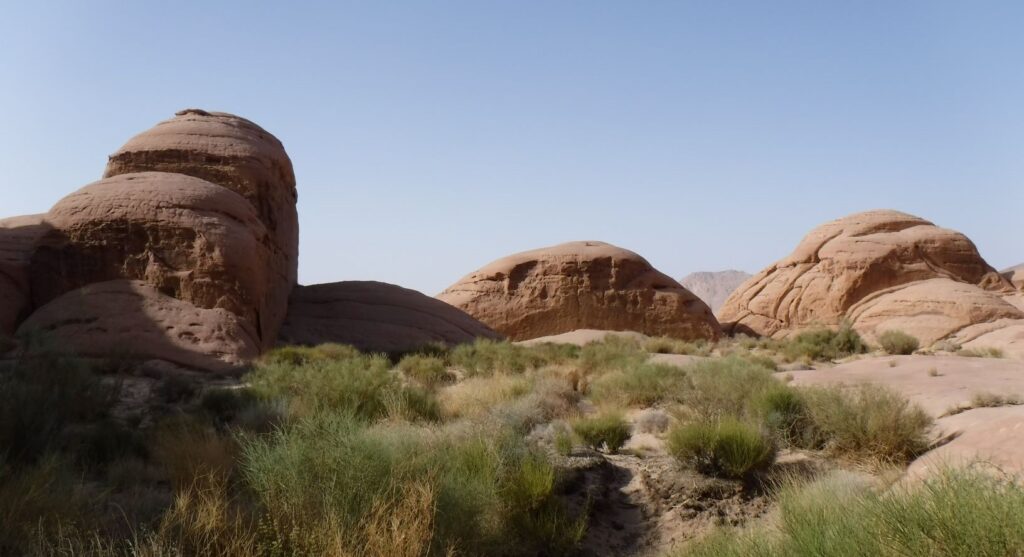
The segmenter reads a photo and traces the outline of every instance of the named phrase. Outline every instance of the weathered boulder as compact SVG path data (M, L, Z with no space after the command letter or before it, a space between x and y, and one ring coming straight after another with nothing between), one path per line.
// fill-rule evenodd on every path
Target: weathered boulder
M141 279L164 294L203 309L222 309L241 317L241 324L260 347L272 346L285 313L292 284L283 260L252 205L237 193L195 177L175 173L145 172L115 176L89 185L59 201L46 216L50 228L37 243L30 268L34 306L39 307L68 292L94 283L120 279Z
M869 341L874 341L878 334L890 330L899 330L916 337L924 347L939 340L953 336L974 325L994 323L1001 320L1024 319L1024 312L1007 302L999 295L976 286L944 278L936 278L916 282L873 293L852 306L847 314L855 329L865 335Z
M241 195L253 205L284 258L289 280L294 284L296 280L298 253L298 220L296 208L297 192L292 164L280 141L271 134L249 120L230 114L191 109L178 112L174 117L132 138L109 158L104 178L135 172L152 171L179 173L197 177L229 189Z
M0 335L10 335L15 331L17 324L27 316L31 309L29 270L31 258L38 240L49 230L44 215L31 215L0 219Z
M35 311L19 328L19 333L33 333L52 340L55 345L83 356L106 357L117 355L142 359L156 359L169 361L194 369L221 371L229 370L259 355L259 343L241 317L224 309L205 309L167 295L143 281L116 280L97 283L66 293Z
M400 352L412 350L434 343L451 345L473 341L478 338L499 339L500 335L457 308L413 290L386 283L367 281L348 281L298 287L292 292L287 318L281 330L280 339L281 344L315 345L329 342L353 345L364 351L383 352Z
M690 291L706 303L713 312L717 312L732 293L752 275L743 271L732 270L713 272L696 272L688 275L679 281L682 286Z
M1013 289L1008 281L985 262L972 242L963 234L939 227L923 219L896 211L881 210L854 214L825 224L810 232L791 255L767 268L738 288L725 303L719 313L722 323L732 331L768 335L784 335L794 330L814 325L835 325L848 316L848 312L858 303L872 296L904 285L937 278L974 285L989 291L1004 293ZM885 310L890 316L895 314L895 310ZM916 312L911 306L905 306L908 311Z
M625 330L684 339L716 339L722 330L707 305L673 279L656 270L638 254L606 243L589 241L568 243L521 253L502 258L466 276L439 295L439 299L459 308L513 340L523 340L582 329Z

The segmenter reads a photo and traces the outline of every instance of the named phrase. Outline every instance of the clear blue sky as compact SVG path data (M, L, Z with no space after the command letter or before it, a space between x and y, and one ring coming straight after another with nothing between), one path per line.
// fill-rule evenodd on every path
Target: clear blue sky
M130 137L187 106L233 112L259 123L283 140L297 170L301 227L300 280L306 283L356 279L384 280L433 294L488 261L512 252L577 239L605 240L637 251L673 277L692 271L737 268L754 272L785 254L814 225L855 211L884 207L908 211L970 235L990 263L1000 268L1024 261L1024 35L1022 2L756 2L437 2L279 3L233 2L8 2L0 25L0 184L3 216L44 211L62 196L99 177L108 155Z

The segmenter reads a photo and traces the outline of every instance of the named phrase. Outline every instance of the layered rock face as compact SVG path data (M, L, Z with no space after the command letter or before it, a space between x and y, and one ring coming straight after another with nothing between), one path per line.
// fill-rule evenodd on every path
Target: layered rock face
M889 329L901 329L927 342L947 337L972 324L1008 318L1024 318L1023 314L999 296L1013 290L1011 284L984 261L971 241L960 233L938 227L924 219L894 211L883 210L854 214L820 226L807 235L790 256L765 269L735 290L719 313L721 321L733 331L778 336L813 325L835 325L848 317L860 332L870 335Z
M748 273L736 270L728 270L715 272L696 272L688 275L679 281L682 286L690 291L706 303L713 312L717 312L732 293L742 284L753 276Z
M206 309L165 294L145 281L116 280L92 284L64 294L37 310L21 325L25 330L43 331L60 339L61 347L80 355L100 357L122 354L170 361L191 368L218 371L225 371L249 361L260 353L260 347L244 319L225 309Z
M512 255L496 261L466 276L439 295L438 299L459 308L512 340L523 340L581 329L628 330L655 336L666 336L684 339L715 339L721 334L720 326L707 305L673 279L655 269L638 254L606 243L589 241L568 243Z
M451 345L473 341L478 338L501 338L497 333L459 309L416 291L389 284L369 281L348 281L299 287L292 292L287 318L281 330L280 339L283 344L315 345L328 342L350 344L364 351L383 352L404 352L437 343Z
M187 175L161 172L145 172L122 175L93 183L64 198L51 209L46 219L51 228L39 241L32 259L33 303L38 307L65 293L93 283L119 279L141 279L168 296L205 309L224 309L238 316L257 346L270 347L283 320L291 284L284 263L252 205L233 191Z
M0 219L0 335L10 335L14 333L18 323L26 317L32 306L29 267L36 245L49 229L44 215L31 215Z
M133 138L109 159L104 178L62 199L46 215L4 220L0 226L0 333L29 332L55 336L54 343L90 355L117 353L144 358L159 358L202 369L223 369L243 363L275 344L297 272L298 236L295 181L291 163L280 142L256 124L236 116L191 109Z
M104 178L135 172L152 171L185 174L222 186L239 194L251 203L277 245L292 284L296 282L298 254L297 190L292 164L280 141L255 123L235 115L191 109L178 112L174 117L134 137L109 158Z

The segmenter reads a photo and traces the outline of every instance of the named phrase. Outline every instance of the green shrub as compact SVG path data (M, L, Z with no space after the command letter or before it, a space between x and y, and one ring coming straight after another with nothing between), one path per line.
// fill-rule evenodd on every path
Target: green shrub
M30 350L16 359L6 363L7 368L0 371L0 456L13 464L33 462L45 452L56 449L61 435L69 426L97 421L105 417L118 398L120 390L119 384L101 379L93 374L86 362L49 350L39 348Z
M591 399L599 403L610 402L625 406L645 407L668 401L681 401L686 390L691 388L685 369L678 366L666 364L643 363L636 366L605 374L596 378L590 386Z
M347 360L358 358L361 354L357 348L347 345L327 343L315 346L283 346L269 351L262 356L261 361L267 364L284 364L297 366L307 363L337 360Z
M752 402L755 412L771 430L776 432L780 439L794 446L803 447L814 444L814 439L816 434L807 404L802 394L795 389L781 384L774 388L768 389L756 395Z
M649 354L642 349L638 341L626 336L610 334L600 341L588 343L581 348L578 361L579 370L585 375L597 374L609 371L630 369L640 365L649 358Z
M481 339L471 344L463 344L454 348L450 355L451 365L461 369L467 376L490 375L496 373L520 373L538 366L543 362L525 346L513 344L506 341L497 341L486 339Z
M849 323L844 323L836 330L822 328L805 331L782 343L780 348L785 357L791 361L802 359L806 359L814 361L826 361L866 352L868 348L859 335Z
M395 532L426 526L430 547L439 555L454 547L466 555L534 555L548 547L567 548L576 544L582 532L579 523L570 519L554 494L554 471L544 457L527 447L522 437L500 429L435 430L413 425L365 426L361 420L340 415L318 415L269 436L246 439L243 443L243 476L258 498L265 517L264 534L287 554L324 554L320 532L358 533L375 509L396 509L410 491L420 488L431 494L430 501ZM367 540L359 535L350 535L340 540L342 552L362 553Z
M933 421L923 410L890 389L872 384L862 384L852 388L808 389L804 391L818 444L836 454L896 463L906 463L924 452L929 446L928 433Z
M774 461L776 449L771 437L759 428L731 417L726 417L714 422L697 422L681 425L670 430L667 441L670 454L683 463L693 467L702 473L729 478L740 479L748 477L753 473L768 468Z
M969 469L940 471L934 478L881 493L848 477L833 475L807 485L789 485L779 493L780 517L775 528L760 527L749 530L724 529L669 555L675 557L714 557L751 555L766 557L870 556L893 557L917 555L995 556L1024 555L1024 491L1018 483Z
M738 356L722 357L691 364L686 369L690 388L681 392L681 400L697 416L709 419L725 416L747 416L751 414L751 405L759 393L778 388L780 383L772 376L770 370L757 363Z
M909 355L916 351L920 346L917 338L898 330L889 330L882 333L877 337L880 345L886 353L896 355Z
M622 415L618 413L605 413L592 417L580 418L572 423L573 429L583 442L596 450L604 449L611 453L616 453L630 437L630 427Z
M452 376L448 370L444 359L434 356L412 354L402 358L397 367L409 377L416 380L426 387L434 387L452 380Z
M368 356L342 347L335 352L332 348L330 357L321 357L323 351L315 352L316 356L301 358L299 364L291 363L293 358L271 358L259 363L247 377L253 391L263 399L286 401L290 413L299 416L309 415L326 410L348 412L363 419L371 420L387 416L389 403L396 409L395 403L410 402L424 394L412 387L404 386L399 376L391 371L391 362L385 356ZM416 401L406 409L426 408L429 412L421 417L431 419L436 416L436 406L420 401Z

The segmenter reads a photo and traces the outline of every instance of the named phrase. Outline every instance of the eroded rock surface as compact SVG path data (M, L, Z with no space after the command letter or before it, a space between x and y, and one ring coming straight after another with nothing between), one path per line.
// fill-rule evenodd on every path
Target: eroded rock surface
M0 335L10 335L15 331L17 324L27 316L31 309L30 278L29 267L36 245L40 239L49 229L44 215L30 215L0 219Z
M512 255L498 260L466 276L439 295L439 299L459 308L513 340L522 340L583 329L618 330L635 331L654 336L666 336L684 339L716 339L720 334L720 326L707 305L673 279L658 271L636 253L602 242L587 241L567 243Z
M328 342L350 344L365 351L386 352L400 352L412 350L436 343L451 345L473 341L478 338L499 339L500 335L461 310L416 291L385 283L369 281L347 281L298 287L293 291L286 320L280 334L280 342L284 344L314 345Z
M1022 291L1024 291L1024 263L1005 270L1002 272L1003 276L1013 284L1017 288Z
M921 218L894 211L880 210L854 214L825 224L810 232L791 255L767 268L749 280L730 296L719 313L722 322L733 331L778 336L814 325L836 326L855 309L863 325L872 327L883 321L911 323L925 323L925 313L919 304L926 304L941 321L962 323L964 319L986 319L1003 317L1007 314L995 298L1014 290L1010 282L985 262L972 242L963 234L939 227ZM983 309L961 307L954 299L961 294L959 283L978 287L969 294ZM937 327L922 327L920 334L933 337L928 328L937 331L948 324ZM932 279L947 279L943 284ZM992 292L991 300L983 293Z
M247 324L236 314L221 308L200 308L186 301L169 296L141 280L116 280L91 284L64 294L34 312L19 328L19 332L28 332L51 337L55 345L83 356L107 357L120 355L133 358L166 360L194 369L221 371L229 370L259 355L259 342L252 335Z
M284 267L292 284L296 281L298 246L297 190L292 164L280 141L264 129L249 120L230 114L191 109L178 112L174 117L132 138L110 157L103 178L144 171L154 171L184 174L200 178L238 193L251 203L285 259Z
M263 347L272 346L285 313L291 285L288 273L255 209L241 196L225 188L190 176L159 171L120 175L91 184L59 201L46 216L50 228L39 241L31 262L33 303L39 307L70 291L95 283L121 279L141 279L166 295L204 309L222 309L239 316L252 337Z

